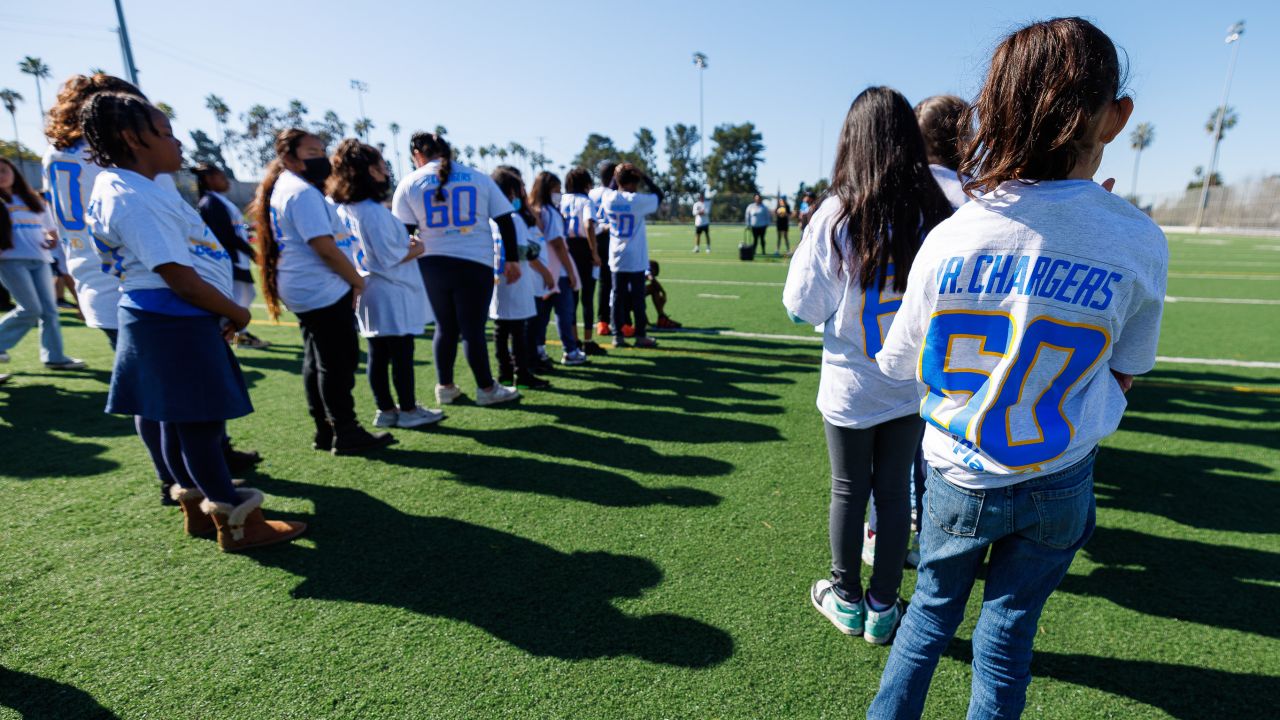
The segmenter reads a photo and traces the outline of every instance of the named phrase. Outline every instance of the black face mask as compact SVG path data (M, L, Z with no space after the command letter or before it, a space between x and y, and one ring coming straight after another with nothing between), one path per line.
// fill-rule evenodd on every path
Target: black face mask
M310 158L303 160L304 165L304 169L301 175L307 182L317 187L322 187L325 181L331 175L331 165L328 157L319 157L317 158Z
M389 176L381 181L375 181L376 195L375 200L381 201L386 199L392 195L392 186L390 178Z

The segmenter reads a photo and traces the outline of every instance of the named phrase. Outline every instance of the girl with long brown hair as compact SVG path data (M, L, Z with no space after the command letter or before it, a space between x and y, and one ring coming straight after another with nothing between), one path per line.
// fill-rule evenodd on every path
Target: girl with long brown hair
M545 346L547 330L552 312L554 311L563 352L561 362L565 365L583 365L589 360L580 346L575 321L575 299L582 285L577 268L570 255L565 235L565 223L559 209L561 194L561 182L556 175L544 170L536 176L528 197L529 205L535 216L547 248L546 265L556 279L556 285L551 294L538 298L538 314L533 333L540 359L546 360Z
M48 220L43 201L32 189L13 163L0 157L0 280L16 304L16 308L0 318L0 362L9 362L8 351L38 324L41 330L40 356L46 367L57 370L84 369L85 363L64 354L57 304L53 292L50 251L57 245L56 235Z
M280 131L275 141L276 158L270 164L256 194L252 210L257 230L263 295L271 317L278 317L283 305L298 317L304 348L302 372L309 412L315 425L313 448L338 455L357 454L393 443L390 433L369 433L357 422L353 391L359 356L354 308L357 296L364 290L364 281L349 259L348 253L355 240L321 191L332 170L322 139L304 130L293 128Z

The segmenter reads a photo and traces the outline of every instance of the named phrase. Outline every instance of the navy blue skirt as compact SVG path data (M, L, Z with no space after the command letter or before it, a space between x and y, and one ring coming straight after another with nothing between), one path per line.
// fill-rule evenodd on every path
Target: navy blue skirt
M220 331L220 318L213 316L174 316L120 307L118 341L106 412L115 414L134 415L160 422L201 422L233 419L250 414L253 410L238 362Z

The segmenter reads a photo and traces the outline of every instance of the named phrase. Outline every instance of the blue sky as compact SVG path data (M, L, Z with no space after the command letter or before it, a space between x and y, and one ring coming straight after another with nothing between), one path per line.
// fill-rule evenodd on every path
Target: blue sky
M690 53L699 49L711 57L706 76L706 125L753 120L767 145L759 182L767 189L787 189L829 173L834 139L851 99L868 84L891 84L913 101L946 91L970 98L979 87L991 49L1004 33L1030 20L1075 13L1093 19L1127 52L1130 64L1129 88L1138 104L1133 122L1151 121L1157 138L1142 160L1139 190L1143 195L1180 191L1197 165L1207 164L1210 140L1202 125L1220 98L1229 55L1222 39L1228 25L1241 18L1249 21L1230 98L1242 120L1224 141L1219 168L1228 181L1280 172L1280 95L1275 90L1280 61L1280 2L983 2L914 3L600 2L342 2L319 0L307 4L233 0L200 4L159 0L124 0L142 87L153 99L174 105L183 138L191 128L214 129L202 98L219 93L238 114L254 103L282 106L296 96L316 115L333 108L349 123L358 113L350 78L367 81L366 114L377 124L372 138L390 143L387 125L395 120L407 131L444 124L456 145L519 142L534 150L541 144L557 165L568 162L594 130L628 147L638 126L651 127L661 140L663 126L698 120L698 84ZM55 82L95 65L119 73L122 67L111 0L48 0L40 3L8 3L0 13L0 86L16 89L28 99L19 111L19 131L28 145L39 137L34 83L16 70L22 55L39 55L53 68ZM1109 148L1099 177L1116 176L1121 191L1129 190L1134 155L1125 141ZM46 107L56 91L52 84L45 89ZM13 134L5 117L0 138Z

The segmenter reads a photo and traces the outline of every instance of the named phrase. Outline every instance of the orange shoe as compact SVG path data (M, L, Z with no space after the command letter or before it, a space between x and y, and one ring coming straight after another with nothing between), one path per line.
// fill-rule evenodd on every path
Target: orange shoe
M635 333L635 329L632 325L624 324L622 327L622 335L627 338L634 337Z
M598 322L596 325L596 334L605 337L612 335L609 323L605 322Z

